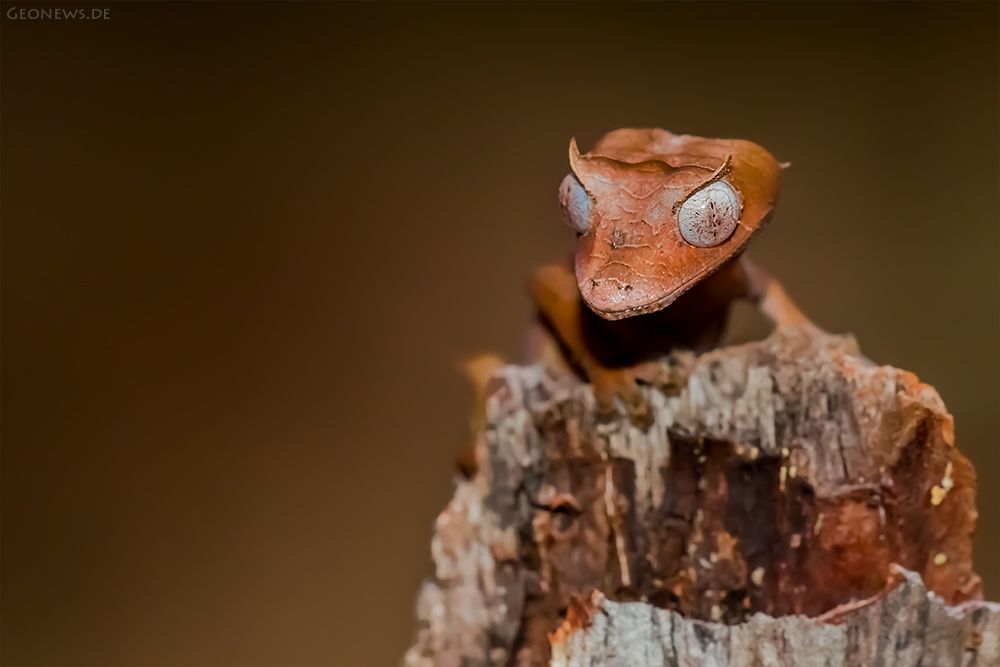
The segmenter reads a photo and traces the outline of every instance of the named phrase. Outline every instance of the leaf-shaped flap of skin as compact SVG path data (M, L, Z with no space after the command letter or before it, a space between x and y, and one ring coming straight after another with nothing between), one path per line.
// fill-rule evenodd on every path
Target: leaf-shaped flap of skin
M590 308L606 319L614 320L663 309L688 289L740 253L766 223L777 200L780 166L766 150L749 141L701 138L687 135L676 135L660 129L623 129L605 135L590 152L580 155L574 140L570 146L570 166L593 200L589 230L578 239L576 255L576 274L581 295ZM683 240L677 223L676 206L715 177L729 159L721 178L734 188L742 202L739 223L730 237L718 245L706 248L692 246Z

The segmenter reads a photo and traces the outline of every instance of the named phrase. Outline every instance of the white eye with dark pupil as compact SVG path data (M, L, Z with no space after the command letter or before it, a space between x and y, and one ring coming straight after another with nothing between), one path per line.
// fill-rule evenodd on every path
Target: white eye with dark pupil
M584 234L589 230L589 224L591 204L590 196L572 172L564 178L559 188L559 200L563 219L565 223L579 233Z
M723 181L717 181L707 186L690 196L680 207L677 217L681 235L687 243L697 247L711 247L721 243L731 236L737 225L740 212L739 199L733 188Z

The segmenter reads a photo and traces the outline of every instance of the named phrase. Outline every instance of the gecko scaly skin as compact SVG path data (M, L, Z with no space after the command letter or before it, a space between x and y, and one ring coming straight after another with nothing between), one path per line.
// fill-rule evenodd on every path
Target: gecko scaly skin
M567 358L592 382L600 413L616 414L614 398L621 398L633 422L646 429L652 419L637 382L657 383L663 367L655 361L677 346L703 352L718 345L731 301L740 298L752 298L777 325L815 329L787 297L779 284L740 256L749 243L766 225L776 204L781 166L765 149L748 141L699 138L655 129L622 129L609 133L584 155L571 140L569 154L571 171L560 185L559 195L564 221L578 233L573 264L545 266L533 275L530 288L541 319Z

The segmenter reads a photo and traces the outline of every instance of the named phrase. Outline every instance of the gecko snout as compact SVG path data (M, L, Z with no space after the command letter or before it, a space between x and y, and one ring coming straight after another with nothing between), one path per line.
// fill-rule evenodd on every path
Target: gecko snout
M600 314L608 316L618 313L623 314L643 306L649 301L649 291L646 282L632 272L616 266L606 271L579 281L580 292L588 306Z

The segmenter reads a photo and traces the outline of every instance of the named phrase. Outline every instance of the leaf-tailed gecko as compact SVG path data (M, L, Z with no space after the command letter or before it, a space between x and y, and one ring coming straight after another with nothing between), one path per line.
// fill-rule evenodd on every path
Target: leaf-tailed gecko
M740 298L752 299L780 327L815 328L791 301L777 282L740 256L751 240L767 225L776 202L782 166L765 150L752 142L678 135L659 129L621 129L605 135L589 153L581 154L573 140L569 148L570 172L560 184L559 198L564 221L578 234L572 264L547 266L534 273L529 287L543 323L568 359L593 385L599 414L616 414L615 397L621 398L632 422L647 428L652 417L637 383L660 384L664 366L656 361L676 346L703 352L719 344L730 302Z

